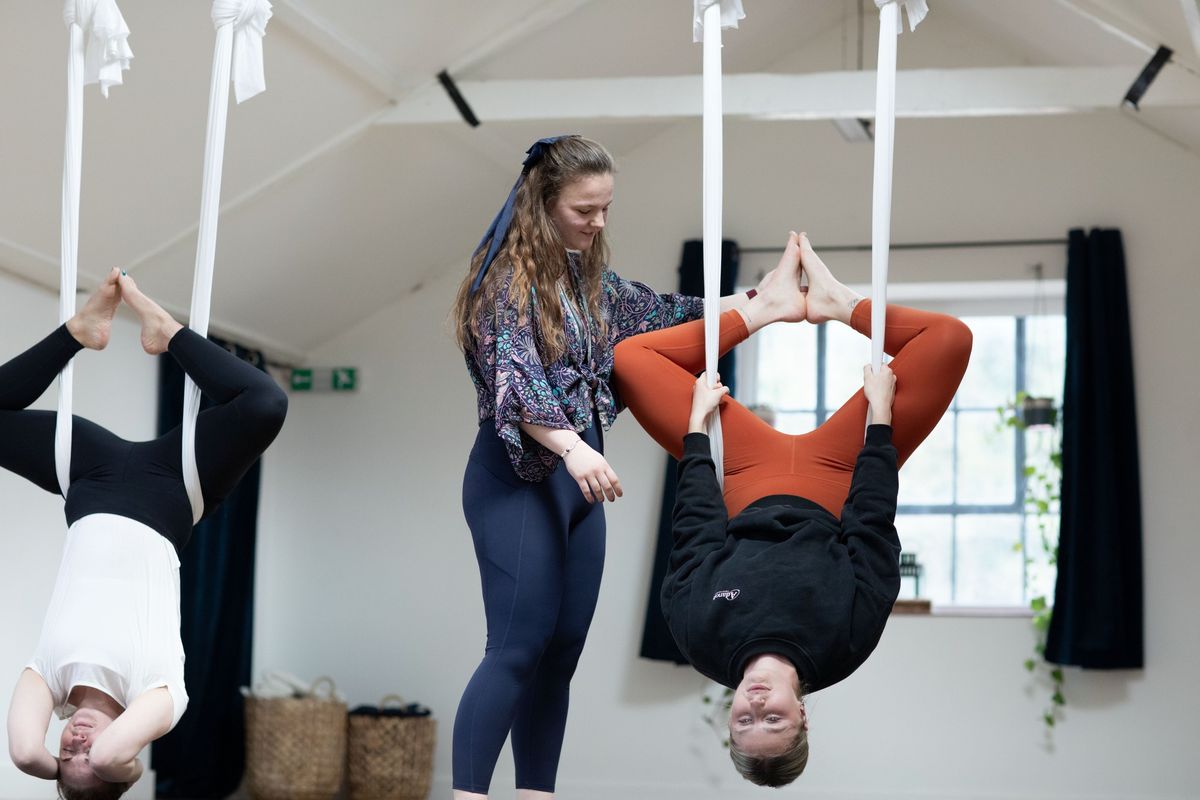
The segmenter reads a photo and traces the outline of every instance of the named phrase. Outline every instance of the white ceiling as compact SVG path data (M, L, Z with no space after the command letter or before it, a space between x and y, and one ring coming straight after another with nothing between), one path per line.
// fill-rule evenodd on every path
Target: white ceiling
M377 118L432 86L436 73L447 68L460 83L692 75L699 71L700 49L691 43L690 2L677 0L278 0L266 42L268 92L230 112L212 326L294 359L447 268L457 271L510 185L527 142L559 129L553 119L492 123L376 124ZM107 102L91 89L86 97L80 285L89 286L110 264L128 265L148 289L175 310L188 307L213 32L203 0L120 0L136 57L133 68ZM1143 47L1165 43L1178 53L1169 71L1200 98L1200 62L1181 6L1185 0L934 0L931 16L900 48L900 69L951 70L984 67L1127 67L1130 84L1150 55ZM0 83L0 187L0 270L56 287L66 40L58 3L0 0L0 22L9 35L0 62L8 78ZM737 32L727 34L724 58L729 73L808 73L856 70L859 62L859 0L744 0L748 17ZM571 121L570 125L606 143L620 161L680 121L625 119ZM1155 108L1151 92L1136 120L1152 135L1165 136L1200 155L1200 103ZM873 1L864 0L863 66L872 68L877 24ZM730 135L743 135L754 126L736 126Z

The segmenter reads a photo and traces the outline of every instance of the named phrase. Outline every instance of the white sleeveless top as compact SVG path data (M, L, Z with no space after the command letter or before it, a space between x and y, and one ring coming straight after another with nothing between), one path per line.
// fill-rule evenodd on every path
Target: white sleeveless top
M59 718L67 718L77 709L66 702L74 686L88 686L105 692L126 708L145 691L166 686L173 702L172 728L179 722L188 702L184 684L184 655L180 633L180 589L179 562L172 543L149 527L125 517L109 514L91 514L76 521L68 530L62 560L36 652L28 667L38 673L49 686Z

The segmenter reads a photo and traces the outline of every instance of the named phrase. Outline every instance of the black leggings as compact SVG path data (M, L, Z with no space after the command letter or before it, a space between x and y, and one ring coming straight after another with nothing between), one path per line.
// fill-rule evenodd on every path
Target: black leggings
M287 396L268 375L184 327L169 342L169 352L207 397L219 404L199 413L196 431L196 459L207 517L216 509L281 430L287 407ZM75 417L66 514L68 525L89 514L108 513L127 517L153 528L182 550L193 528L192 512L182 476L182 439L180 426L148 442L130 442L83 418ZM54 450L56 412L24 410L45 391L81 346L63 325L29 350L0 367L0 465L52 493L59 493Z

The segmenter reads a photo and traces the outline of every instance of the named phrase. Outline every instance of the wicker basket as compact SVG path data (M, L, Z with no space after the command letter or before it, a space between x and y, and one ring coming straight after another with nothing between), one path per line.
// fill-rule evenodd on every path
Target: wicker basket
M323 678L314 683L307 696L271 698L248 696L245 701L247 748L247 785L253 800L332 800L340 790L344 775L347 711L346 705L335 698L332 680ZM325 683L327 690L323 696L317 691Z
M348 749L350 800L424 800L429 794L432 782L434 748L436 736L436 723L430 716L384 716L350 715L349 720L349 745ZM380 702L381 709L391 700L403 702L398 696L390 695Z

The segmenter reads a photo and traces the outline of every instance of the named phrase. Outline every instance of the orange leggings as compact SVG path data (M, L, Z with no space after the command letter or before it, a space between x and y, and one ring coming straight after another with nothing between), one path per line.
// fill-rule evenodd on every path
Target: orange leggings
M838 516L848 493L855 464L863 443L868 403L861 388L817 429L803 435L789 435L775 430L738 402L728 398L720 408L724 437L725 503L731 517L762 497L779 494L805 497ZM933 430L953 398L966 369L972 344L971 331L960 321L947 315L888 305L885 352L895 357L890 365L898 379L893 411L893 438L901 465ZM622 340L615 352L615 379L620 395L644 429L666 450L679 459L690 415L694 376L704 369L704 334L703 319ZM733 309L721 315L719 348L722 355L749 336L742 315ZM856 305L850 324L865 337L870 335L870 300Z

